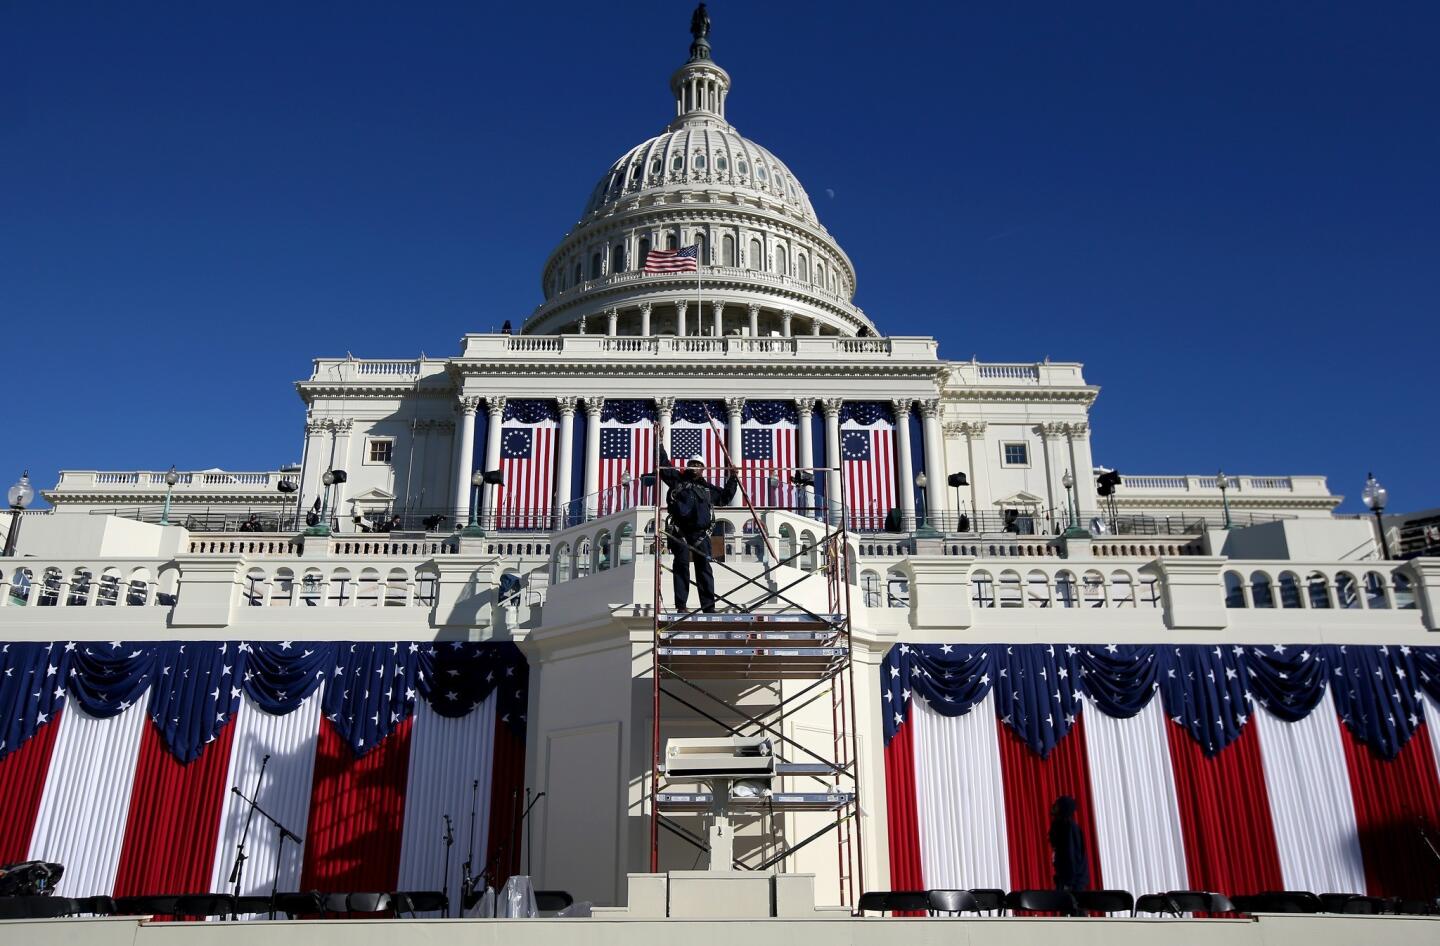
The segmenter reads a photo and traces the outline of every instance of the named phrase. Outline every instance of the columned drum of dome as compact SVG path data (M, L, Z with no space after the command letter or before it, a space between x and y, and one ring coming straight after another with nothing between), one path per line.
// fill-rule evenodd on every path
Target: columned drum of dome
M856 278L851 261L818 219L809 196L795 174L770 151L741 135L725 118L732 79L711 59L709 43L701 36L691 45L690 58L670 79L675 116L662 133L625 152L599 179L579 220L548 259L541 276L544 301L523 325L525 334L706 335L710 336L875 335L876 327L853 302ZM699 244L699 274L644 274L645 253Z

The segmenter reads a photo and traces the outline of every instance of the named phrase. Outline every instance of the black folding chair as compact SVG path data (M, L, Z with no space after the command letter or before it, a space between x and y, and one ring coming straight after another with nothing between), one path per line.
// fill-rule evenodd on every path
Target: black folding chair
M391 904L397 915L408 913L414 919L418 913L436 912L443 915L448 908L448 897L443 891L403 891L391 893Z
M538 890L534 892L538 911L542 913L557 913L573 905L575 899L569 892L561 890Z
M1073 896L1077 907L1083 912L1110 914L1123 912L1133 915L1136 901L1130 892L1123 890L1101 889L1103 890L1084 891L1074 892Z
M175 898L173 914L180 917L190 917L205 918L215 916L231 917L236 914L236 898L228 894L215 894L188 895Z
M393 909L390 894L381 892L351 892L346 898L346 904L347 912L351 914L364 914L387 913L398 916L398 912Z
M269 895L245 895L235 898L235 911L236 915L261 914L270 914L275 911L272 899Z
M975 896L968 890L946 889L928 891L928 908L932 915L944 914L949 915L954 915L966 912L979 914L980 910Z
M1004 912L1005 906L1006 891L996 888L976 888L970 890L976 901L978 910L991 914L998 914Z
M1187 913L1194 914L1204 913L1213 914L1220 914L1237 912L1235 907L1225 895L1202 891L1180 890L1162 893L1142 895L1136 902L1132 913L1166 913L1176 917Z
M1386 903L1383 899L1356 894L1342 893L1326 893L1319 895L1323 912L1347 914L1377 914L1385 912Z
M80 913L95 916L106 916L116 914L118 909L115 901L112 897L100 895L76 899L76 902Z
M30 895L20 898L24 901L25 917L33 919L55 918L75 915L81 912L78 901L71 898L46 895Z
M283 913L290 919L305 917L321 916L325 914L325 896L316 891L277 893L274 899L274 907L277 913Z
M1078 912L1074 897L1069 891L1049 890L1023 890L1013 891L1006 896L1005 904L1013 915L1018 911L1026 913L1040 913L1072 915Z
M1311 914L1322 912L1321 900L1314 893L1306 891L1267 891L1259 894L1233 897L1232 902L1238 910L1249 913L1278 913Z
M157 916L170 916L176 914L176 903L179 897L168 895L159 896L135 896L116 898L117 912L122 915Z
M927 891L871 891L862 894L856 908L861 916L868 911L883 912L904 912L927 913L929 908L929 896Z
M1440 914L1440 901L1411 898L1395 898L1392 902L1390 911L1396 914L1429 916Z
M29 919L27 907L24 901L25 897L15 896L2 896L0 900L0 920L19 919Z

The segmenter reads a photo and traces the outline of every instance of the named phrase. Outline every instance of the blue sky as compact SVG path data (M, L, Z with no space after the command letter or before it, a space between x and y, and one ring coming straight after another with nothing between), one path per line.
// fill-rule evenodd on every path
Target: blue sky
M1440 505L1433 472L1440 460L1434 413L1440 289L1440 58L1433 54L1440 7L1422 3L780 4L712 2L714 56L733 76L729 119L791 165L858 270L858 302L887 334L935 334L951 359L1080 361L1103 390L1092 418L1096 460L1130 473L1323 473L1353 512L1368 468L1387 482L1395 510ZM9 432L0 451L0 486L26 466L47 487L60 469L267 468L300 459L303 414L293 386L317 355L393 357L454 354L460 335L523 320L540 298L539 268L613 158L661 129L670 112L667 76L686 58L689 3L24 2L0 1L0 292Z

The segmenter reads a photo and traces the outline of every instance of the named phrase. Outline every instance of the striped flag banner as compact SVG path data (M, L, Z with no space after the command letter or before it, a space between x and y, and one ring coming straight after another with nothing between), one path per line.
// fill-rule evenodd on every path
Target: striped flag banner
M717 400L678 400L672 415L669 450L672 461L679 465L692 458L700 458L707 469L707 476L713 481L722 480L725 461L724 440L727 417L725 403Z
M654 488L643 488L642 477L654 469L655 410L652 401L639 399L623 400L606 399L602 409L600 427L598 515L606 515L636 506L655 503ZM624 481L628 473L629 485Z
M682 272L697 272L699 252L699 243L676 250L648 250L645 258L643 271L647 274L664 274Z
M558 411L554 401L533 399L512 399L507 401L502 421L500 466L505 482L496 490L494 504L495 526L500 529L543 529L549 527L553 500L556 440L558 435Z
M842 407L840 436L841 468L851 529L874 531L883 528L887 513L896 506L895 420L891 404L884 402L847 402Z
M743 413L741 479L746 493L757 507L795 509L796 491L791 479L798 461L797 442L798 416L793 402L780 400L746 401Z
M62 896L132 896L230 890L229 878L249 807L230 792L236 785L302 839L280 846L279 890L439 890L444 876L441 815L469 811L477 781L475 863L498 863L501 877L519 866L510 838L523 779L527 666L517 647L508 643L186 641L127 643L11 643L0 646L0 796L5 799L5 818L0 820L0 863L35 859L62 863L66 869L55 890ZM250 827L240 894L267 895L277 868L277 832L257 818ZM451 853L449 897L457 904L462 846Z
M1046 834L1050 806L1061 794L1076 799L1091 888L1119 888L1139 894L1186 889L1245 895L1278 889L1410 897L1431 896L1440 883L1440 869L1419 835L1420 813L1440 811L1440 648L1375 645L979 645L968 643L896 646L881 668L891 885L897 889L998 887L1011 890L1052 887L1053 866Z

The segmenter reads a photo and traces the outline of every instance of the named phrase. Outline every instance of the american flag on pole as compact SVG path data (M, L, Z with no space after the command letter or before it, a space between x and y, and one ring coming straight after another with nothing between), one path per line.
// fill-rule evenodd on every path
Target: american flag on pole
M896 473L894 416L890 405L882 402L847 402L841 409L841 469L844 480L845 501L850 513L852 529L873 530L882 529L887 512L896 505L895 477Z
M797 413L793 402L778 400L746 401L742 423L742 444L741 479L746 493L757 507L794 508L796 495L791 479L797 462ZM771 477L778 479L778 484L771 485Z
M500 467L505 483L496 489L494 503L496 527L502 529L532 529L548 527L551 512L558 419L558 413L554 403L547 400L509 400L506 405L502 423Z
M683 272L697 272L699 252L699 243L675 250L648 250L645 258L643 271L647 274L665 274Z
M677 401L672 417L669 451L674 464L681 465L688 459L699 457L707 468L706 475L713 481L723 478L724 454L722 447L728 415L723 401ZM710 417L716 421L712 427Z
M654 502L653 489L642 488L641 476L654 470L654 429L655 411L650 400L606 400L601 413L598 514L603 515ZM625 483L626 472L630 477L629 485Z

